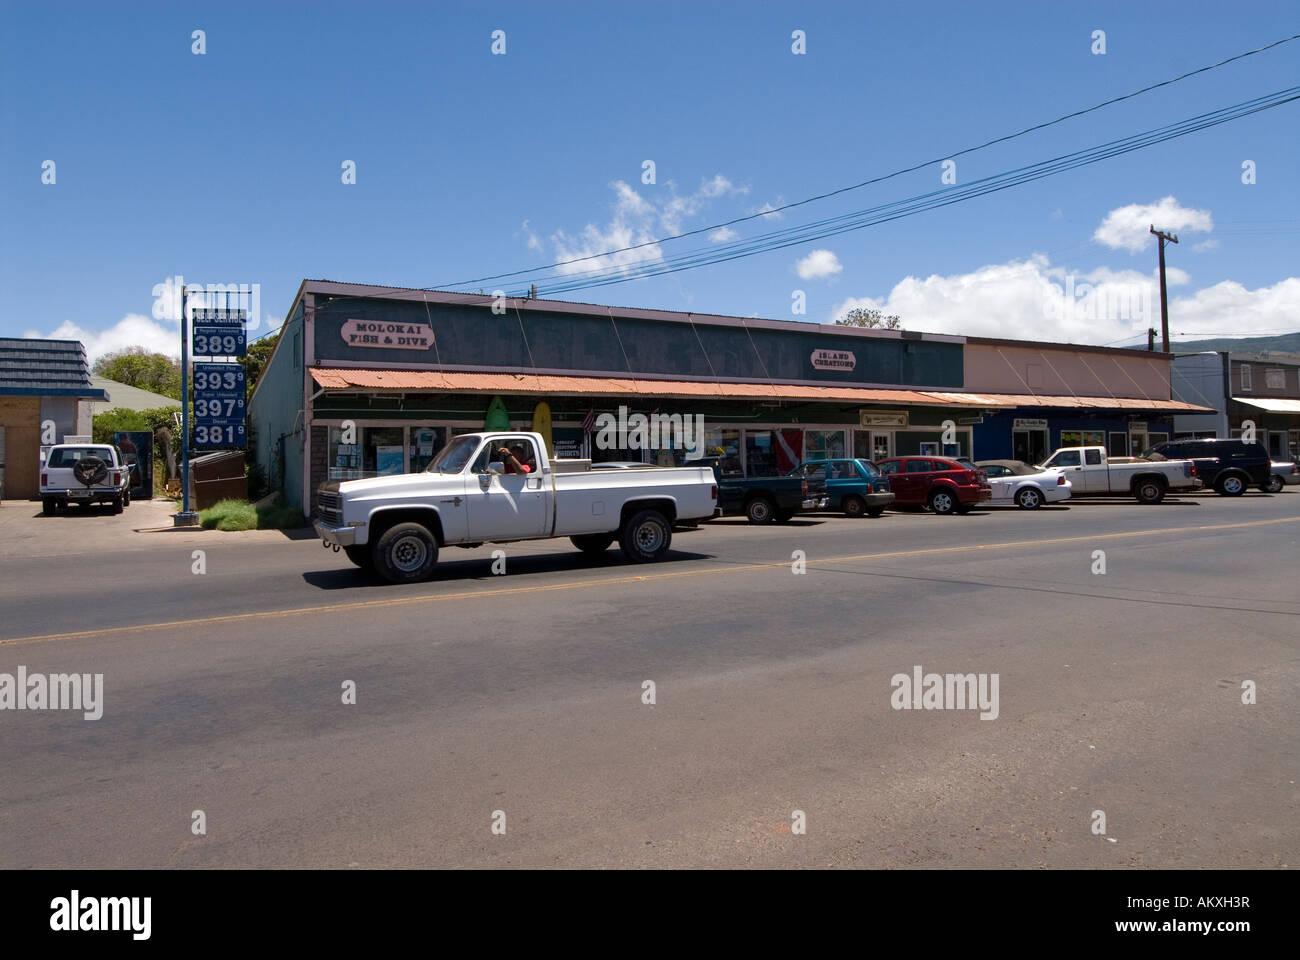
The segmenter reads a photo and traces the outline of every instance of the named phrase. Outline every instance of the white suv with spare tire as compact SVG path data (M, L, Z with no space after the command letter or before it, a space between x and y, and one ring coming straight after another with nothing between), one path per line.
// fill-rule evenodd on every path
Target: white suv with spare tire
M105 444L63 444L50 447L41 468L41 496L44 514L49 517L70 504L108 503L112 505L114 513L119 513L130 504L130 469L118 447Z

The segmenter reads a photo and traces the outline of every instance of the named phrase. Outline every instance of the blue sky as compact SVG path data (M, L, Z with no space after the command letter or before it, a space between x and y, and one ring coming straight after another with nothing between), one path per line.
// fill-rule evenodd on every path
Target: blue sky
M550 262L742 216L934 158L1300 32L1295 4L697 4L297 4L6 4L0 38L0 278L7 292L0 335L79 336L93 354L135 342L167 350L177 326L151 317L155 285L179 273L192 283L260 283L262 313L280 321L303 277L427 287ZM1133 342L1149 323L1096 303L1072 313L1043 306L1066 283L1149 297L1156 252L1141 239L1153 207L1182 240L1170 250L1171 327L1175 332L1261 334L1300 329L1300 102L1076 171L877 227L715 266L564 295L569 300L826 322L852 304L885 306L913 329L1087 342ZM1298 84L1299 41L957 161L958 184ZM741 236L940 189L938 165L735 229ZM711 243L700 238L646 249L648 257ZM806 31L806 55L791 53L793 30ZM505 30L506 54L492 55L492 31ZM192 54L192 31L205 30L206 53ZM356 184L341 183L343 161L356 162ZM656 184L642 184L643 160L655 161ZM1105 30L1106 54L1093 54L1093 30ZM791 314L794 290L804 291L806 314ZM44 161L55 161L55 184L41 183ZM1245 160L1255 162L1256 183L1241 183Z

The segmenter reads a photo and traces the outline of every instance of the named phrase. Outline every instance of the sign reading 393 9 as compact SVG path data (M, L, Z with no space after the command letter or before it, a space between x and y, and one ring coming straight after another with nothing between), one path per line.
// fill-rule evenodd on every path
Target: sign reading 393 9
M238 364L210 363L196 363L193 368L195 396L207 398L243 398L246 393L246 375L244 367Z

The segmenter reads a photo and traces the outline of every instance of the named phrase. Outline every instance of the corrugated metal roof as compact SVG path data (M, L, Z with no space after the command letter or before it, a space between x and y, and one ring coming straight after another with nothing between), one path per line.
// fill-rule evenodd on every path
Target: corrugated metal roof
M1249 398L1233 396L1232 400L1252 406L1269 412L1300 413L1300 399L1253 397Z
M985 394L989 399L1014 406L1054 408L1103 409L1142 411L1213 412L1213 408L1172 400L1156 400L1139 398L1080 396L998 394Z
M721 399L750 398L784 400L906 404L932 406L962 404L969 395L954 395L914 390L780 384L746 383L520 374L492 374L356 368L311 368L312 378L323 389L396 391L429 390L453 392L510 393L522 394L669 397L686 398L709 397ZM980 398L974 405L1003 406Z
M328 390L421 391L592 396L626 396L737 399L747 398L808 401L837 401L934 406L960 406L989 409L1027 407L1201 412L1211 409L1177 401L1105 397L1072 397L1033 395L967 393L952 391L916 390L792 384L739 383L533 374L491 374L362 368L311 368L312 377L319 387Z

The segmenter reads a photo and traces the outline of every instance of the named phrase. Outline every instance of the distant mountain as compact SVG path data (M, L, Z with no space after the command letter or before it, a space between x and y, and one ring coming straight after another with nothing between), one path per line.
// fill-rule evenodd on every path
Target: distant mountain
M1256 354L1268 352L1281 352L1295 354L1300 354L1300 332L1267 337L1219 338L1190 341L1171 341L1171 349L1175 352L1182 353L1208 351L1230 351L1236 353ZM1159 341L1157 337L1157 349L1159 349Z

